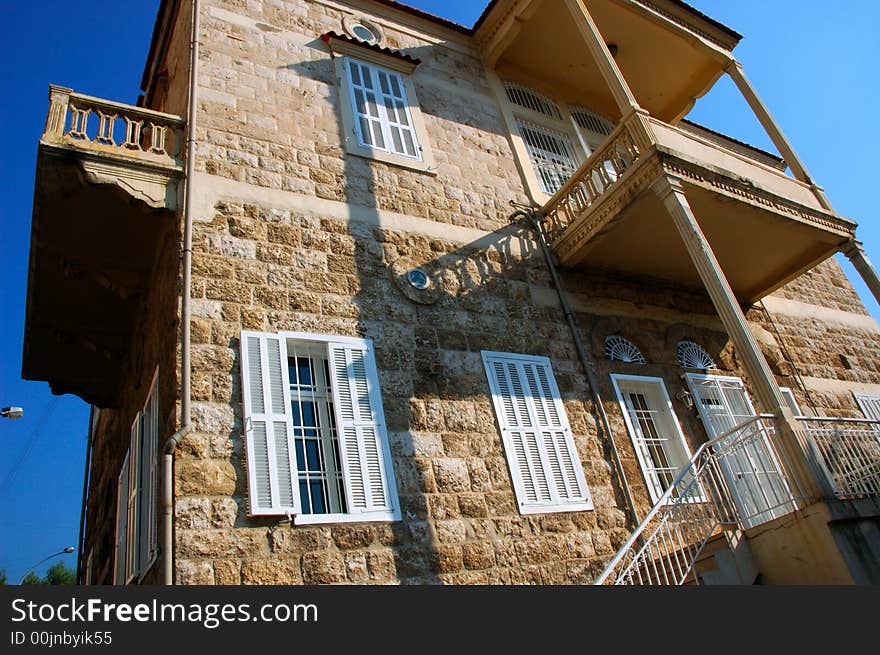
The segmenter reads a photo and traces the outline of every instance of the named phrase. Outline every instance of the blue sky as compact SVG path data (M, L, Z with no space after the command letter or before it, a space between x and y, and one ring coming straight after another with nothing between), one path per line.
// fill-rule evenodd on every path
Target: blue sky
M159 0L94 0L76 5L58 0L6 3L2 25L0 75L7 100L1 106L4 157L0 161L3 202L0 221L3 256L0 260L0 404L25 407L24 420L0 420L0 563L14 583L37 561L77 542L83 475L88 406L73 396L53 397L46 383L20 380L27 261L37 145L46 116L48 83L61 84L87 94L134 104ZM872 0L842 0L834 4L815 0L689 0L697 8L746 36L734 52L815 179L823 186L838 212L860 223L859 233L870 257L880 265L880 232L869 179L873 155L880 150L875 124L880 98L880 83L874 67L880 59L880 41L875 30L880 21L880 4ZM770 151L772 145L731 84L724 82L698 103L690 118ZM486 4L484 0L410 0L410 4L466 25L472 25ZM880 309L848 263L844 266L871 314L880 319ZM64 561L74 567L75 555L64 555ZM56 558L38 568L41 574Z

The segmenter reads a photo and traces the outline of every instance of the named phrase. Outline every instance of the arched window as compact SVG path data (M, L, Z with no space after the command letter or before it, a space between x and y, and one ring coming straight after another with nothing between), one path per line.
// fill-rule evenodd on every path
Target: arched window
M716 368L716 363L703 347L692 341L688 340L684 340L679 342L677 349L677 355L679 363L682 368L705 369L712 369Z
M636 346L630 341L618 335L605 337L605 355L608 360L640 364L646 364L646 359Z

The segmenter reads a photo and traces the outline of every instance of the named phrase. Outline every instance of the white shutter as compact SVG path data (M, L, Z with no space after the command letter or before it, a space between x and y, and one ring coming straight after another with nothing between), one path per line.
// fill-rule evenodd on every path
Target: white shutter
M346 72L354 115L355 129L362 145L380 150L415 159L421 159L420 150L408 106L403 78L398 73L346 58Z
M140 536L139 531L138 497L141 455L140 448L140 436L142 428L142 417L139 412L131 426L130 437L128 486L127 503L127 526L125 582L130 580L138 573L138 548Z
M348 513L361 515L363 519L378 518L399 519L399 505L395 486L389 475L392 470L390 451L385 426L377 373L370 343L366 340L358 343L328 342L328 358L332 387L340 457L345 487Z
M242 332L241 339L242 378L244 407L244 425L248 476L249 510L251 515L299 514L300 506L293 436L288 369L284 339L274 334Z
M156 505L157 500L158 424L158 379L155 375L142 417L140 441L141 445L140 461L141 479L139 493L139 506L138 510L140 529L138 571L142 575L157 553L158 546Z
M592 502L549 359L545 357L484 352L483 359L520 510L522 514L592 509Z
M857 402L866 418L869 419L880 421L880 395L854 393Z
M117 490L116 544L115 555L115 563L114 584L126 584L127 528L128 508L129 470L129 455L127 451L118 477Z

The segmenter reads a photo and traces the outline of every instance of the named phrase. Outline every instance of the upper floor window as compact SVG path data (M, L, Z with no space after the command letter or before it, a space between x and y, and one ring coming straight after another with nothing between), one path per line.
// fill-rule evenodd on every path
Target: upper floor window
M243 332L241 336L245 434L248 476L249 511L251 515L293 515L297 524L389 520L399 520L400 514L371 341L361 339L303 334Z
M341 119L345 146L348 153L429 173L436 172L412 78L412 74L420 62L405 53L381 49L375 42L364 39L366 32L356 39L330 32L322 36L333 54L339 86ZM361 21L347 27L357 36L359 27L375 30L375 25Z
M352 107L355 114L355 128L360 144L366 147L418 160L421 160L421 151L410 114L403 78L395 72L352 59L346 57L346 70Z
M520 137L537 184L534 190L550 196L561 188L594 149L598 147L613 130L614 126L610 121L586 108L561 103L527 86L506 80L502 84L512 121L511 129Z

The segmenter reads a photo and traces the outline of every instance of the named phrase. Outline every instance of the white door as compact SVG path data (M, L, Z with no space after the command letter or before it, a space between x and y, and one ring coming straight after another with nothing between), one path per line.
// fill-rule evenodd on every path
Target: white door
M682 467L688 464L691 456L662 379L642 376L611 375L612 379L630 436L650 493L652 502L656 503L674 481ZM678 492L684 491L690 499L699 500L704 496L692 477L678 485Z
M758 525L788 513L793 509L793 498L766 434L757 422L754 427L762 431L758 438L737 443L741 433L731 435L722 445L726 453L721 460L723 470L733 491L734 499L746 527ZM740 378L691 374L686 377L700 415L710 439L715 439L756 414Z

